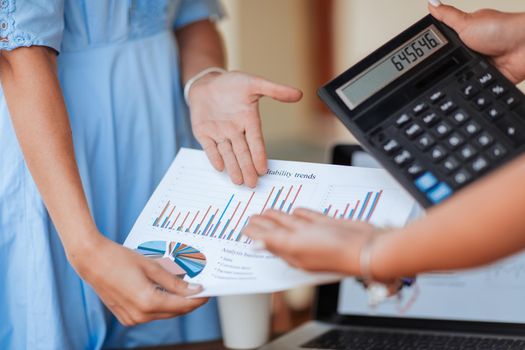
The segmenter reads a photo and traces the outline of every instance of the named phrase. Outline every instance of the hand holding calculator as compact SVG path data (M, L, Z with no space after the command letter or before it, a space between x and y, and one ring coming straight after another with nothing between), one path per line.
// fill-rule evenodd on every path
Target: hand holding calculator
M320 97L353 133L363 146L425 207L440 203L465 186L522 153L525 148L525 96L483 56L469 49L453 30L429 15L399 35L319 90Z

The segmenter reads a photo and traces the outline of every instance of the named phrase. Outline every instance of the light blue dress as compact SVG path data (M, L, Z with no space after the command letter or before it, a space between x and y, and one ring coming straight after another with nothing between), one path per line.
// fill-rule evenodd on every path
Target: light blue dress
M222 15L221 6L214 0L0 0L0 49L9 50L22 46L41 45L51 47L60 53L58 57L59 77L70 117L77 160L86 194L98 227L109 238L122 243L135 220L180 147L196 145L191 133L187 109L182 98L177 46L172 31L195 21ZM22 156L8 113L4 97L0 95L0 349L89 349L129 347L215 339L220 337L215 301L186 316L128 328L122 327L101 302L90 286L82 281L68 263L62 247Z

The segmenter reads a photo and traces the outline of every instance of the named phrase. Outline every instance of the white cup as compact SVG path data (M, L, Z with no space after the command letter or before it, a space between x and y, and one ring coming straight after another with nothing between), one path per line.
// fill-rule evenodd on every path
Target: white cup
M222 296L218 297L218 303L220 320L224 345L230 349L254 349L263 345L269 341L271 321L271 294L250 294L248 295L238 295Z

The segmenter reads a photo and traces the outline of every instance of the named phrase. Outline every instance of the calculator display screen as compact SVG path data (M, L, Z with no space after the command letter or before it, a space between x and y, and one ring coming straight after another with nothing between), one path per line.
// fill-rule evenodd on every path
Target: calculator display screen
M432 25L390 53L371 67L336 90L339 96L351 110L355 108L370 97L393 81L419 64L446 45L448 41L442 33L433 25Z

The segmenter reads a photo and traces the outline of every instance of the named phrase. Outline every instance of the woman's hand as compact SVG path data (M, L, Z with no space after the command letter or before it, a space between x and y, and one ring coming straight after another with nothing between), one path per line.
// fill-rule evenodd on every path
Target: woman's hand
M190 284L169 273L157 263L105 238L101 234L97 234L96 242L87 249L74 253L67 251L70 262L82 278L90 284L104 303L113 313L123 325L130 326L155 320L175 317L189 312L207 302L207 298L185 298L201 291L201 286Z
M441 5L437 6L429 5L429 10L434 17L451 27L458 33L462 41L473 50L483 54L491 58L498 69L508 78L515 83L519 83L525 79L525 13L505 13L493 10L486 9L471 13L466 13L454 7L446 5Z
M258 77L238 72L229 72L223 74L211 73L196 81L189 93L189 103L193 132L202 146L214 168L220 171L226 170L235 184L245 184L251 187L256 185L258 176L265 174L267 170L267 159L261 127L261 121L259 113L259 99L265 95L281 102L295 102L301 99L302 93L297 89L274 83Z
M261 216L253 216L243 233L262 245L271 252L281 257L291 265L295 267L311 271L327 271L356 276L360 274L360 253L363 246L372 235L379 234L377 230L369 224L362 222L354 222L330 218L320 213L305 209L297 209L290 215L277 211L267 211Z

